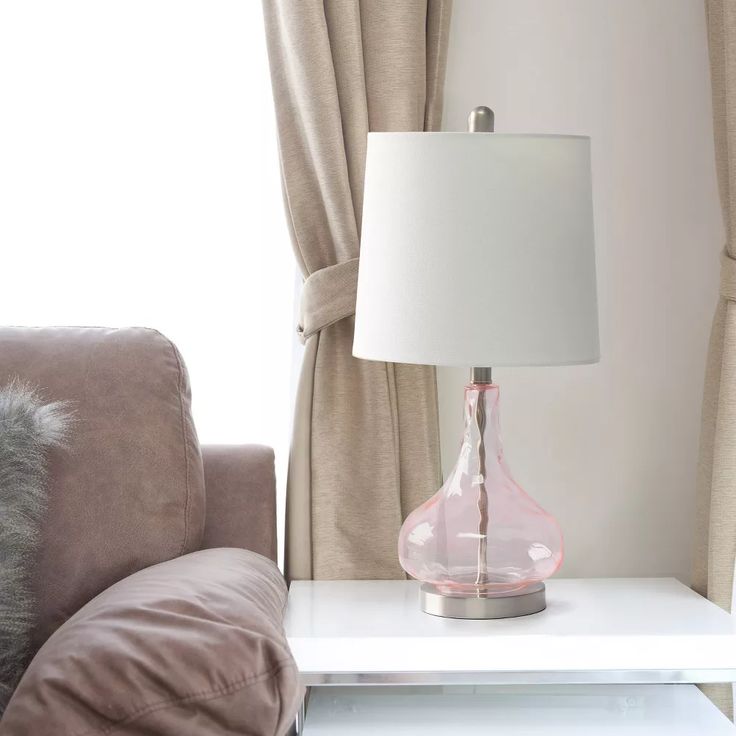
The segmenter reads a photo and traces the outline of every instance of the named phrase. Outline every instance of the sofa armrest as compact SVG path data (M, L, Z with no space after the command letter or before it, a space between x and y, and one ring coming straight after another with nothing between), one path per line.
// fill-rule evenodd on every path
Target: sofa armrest
M185 734L239 734L279 736L288 732L302 694L295 665L281 626L287 588L275 564L254 552L234 549L215 549L197 552L147 568L112 586L81 609L51 636L31 663L9 703L0 725L1 736L57 736L62 733L83 736L113 733L117 736L181 736Z
M273 449L257 445L204 445L202 449L204 468L206 500L206 522L202 547L206 549L217 547L236 547L252 550L275 561L277 552L276 515L276 488Z

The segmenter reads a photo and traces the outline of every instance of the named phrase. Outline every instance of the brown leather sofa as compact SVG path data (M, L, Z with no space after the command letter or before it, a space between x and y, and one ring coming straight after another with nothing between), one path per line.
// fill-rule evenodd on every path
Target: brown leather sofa
M0 386L16 377L39 389L45 399L68 401L75 418L66 448L50 451L49 498L37 554L30 571L36 604L31 660L0 721L0 736L198 736L283 734L289 729L301 697L297 671L281 627L287 588L276 566L275 482L272 450L257 446L200 447L192 419L188 375L176 347L159 333L148 329L59 328L0 328Z

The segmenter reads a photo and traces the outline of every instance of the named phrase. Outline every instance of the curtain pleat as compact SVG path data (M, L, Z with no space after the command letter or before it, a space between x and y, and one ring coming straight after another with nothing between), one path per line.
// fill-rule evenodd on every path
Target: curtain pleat
M727 235L722 268L721 291L712 326L704 390L698 483L695 559L693 586L697 591L728 611L732 610L732 594L736 556L736 278L736 245L733 240L736 205L733 196L736 165L736 4L729 0L706 0L706 10L713 96L714 130L719 187ZM707 685L702 688L728 717L732 715L732 689L730 685Z
M352 280L326 269L358 258L367 131L438 129L440 121L451 2L447 0L263 0L277 124L284 195L296 258L305 279L321 271L321 277L312 281L309 304L320 303L318 291L330 277L333 292ZM401 578L396 546L399 527L406 513L432 494L440 482L438 413L435 374L433 368L362 361L352 357L354 316L343 317L344 310L308 336L298 391L287 492L286 571L291 579ZM317 316L309 313L301 321L313 324ZM330 310L322 301L320 315Z

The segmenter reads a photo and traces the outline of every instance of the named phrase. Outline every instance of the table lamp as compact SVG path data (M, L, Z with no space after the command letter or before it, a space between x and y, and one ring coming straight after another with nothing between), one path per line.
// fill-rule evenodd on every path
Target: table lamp
M546 607L544 581L562 565L563 542L559 524L514 481L503 456L498 427L499 387L492 382L491 366L558 366L598 362L599 350L589 137L493 133L493 112L481 106L470 113L469 132L369 133L353 353L358 358L393 362L472 367L465 393L465 425L458 461L439 491L404 520L399 537L399 559L404 571L421 582L421 606L427 613L456 618L499 618L537 613Z

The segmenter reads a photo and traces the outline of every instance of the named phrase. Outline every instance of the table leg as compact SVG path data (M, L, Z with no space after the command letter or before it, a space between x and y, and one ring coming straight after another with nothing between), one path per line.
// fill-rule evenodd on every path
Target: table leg
M305 693L298 710L294 726L291 733L295 736L302 736L304 729L307 708L310 690L307 686Z

